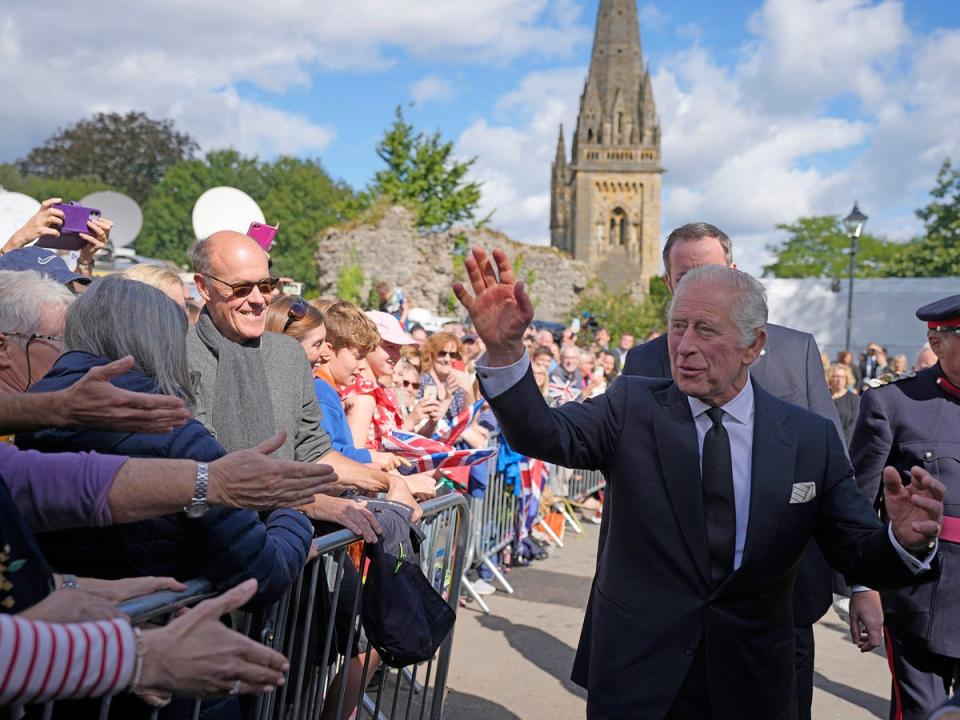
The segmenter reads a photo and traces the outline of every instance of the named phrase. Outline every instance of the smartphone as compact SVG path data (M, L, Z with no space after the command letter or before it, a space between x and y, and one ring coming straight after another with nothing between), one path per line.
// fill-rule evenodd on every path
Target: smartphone
M250 225L246 234L253 239L262 247L264 251L269 251L274 241L278 231L279 226L271 226L263 223L253 222Z
M73 202L55 204L51 207L64 213L64 221L58 237L47 236L39 238L36 245L44 248L64 250L81 250L87 245L86 241L79 237L80 233L90 234L88 221L98 219L102 216L99 209L89 208Z
M466 370L466 362L462 360L457 360L455 359L451 361L451 365L453 369L458 371L465 372Z
M303 293L304 285L302 282L293 281L291 282L283 282L280 287L281 294L289 296L295 296L302 297Z
M438 395L437 392L437 387L434 385L429 385L424 388L423 398L427 400L437 400Z

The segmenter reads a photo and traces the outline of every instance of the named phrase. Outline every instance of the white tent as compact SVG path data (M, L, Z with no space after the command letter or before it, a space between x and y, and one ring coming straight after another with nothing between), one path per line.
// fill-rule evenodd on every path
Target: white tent
M876 342L887 349L891 358L899 353L906 354L911 364L917 351L926 340L926 326L915 317L918 307L950 295L960 295L960 278L944 277L940 278L899 278L855 279L854 286L851 344L855 357L866 348L867 342ZM832 360L845 343L848 290L848 281L813 280L761 279L768 291L769 321L813 334L821 350L827 353Z

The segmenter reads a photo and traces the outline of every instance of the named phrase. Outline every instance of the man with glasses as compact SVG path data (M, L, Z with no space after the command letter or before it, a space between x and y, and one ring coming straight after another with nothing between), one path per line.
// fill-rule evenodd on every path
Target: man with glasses
M187 347L197 398L195 417L207 426L228 451L256 445L280 430L287 430L287 440L275 455L278 459L331 464L340 478L340 484L331 490L350 488L372 492L386 492L404 480L398 475L391 475L355 462L332 450L329 436L320 428L321 412L314 390L312 373L302 347L290 337L265 331L266 311L278 280L270 275L267 255L255 241L243 234L222 230L197 243L191 251L197 289L206 304L196 325L188 332ZM369 536L369 529L379 529L374 518L361 504L340 498L319 496L313 514L318 519L333 521ZM410 504L417 506L411 494Z
M2 293L0 304L0 391L22 393L46 374L63 351L62 340L66 310L74 296L64 285L33 272L0 271L0 286Z
M941 535L942 576L931 584L892 591L859 593L861 601L871 600L874 607L864 632L854 639L865 652L885 642L892 673L891 716L905 720L924 719L956 692L960 669L960 500L960 392L960 294L921 307L915 315L927 324L927 338L939 362L929 368L892 379L880 387L869 389L862 395L859 418L849 448L858 484L882 515L885 511L880 486L883 467L891 464L906 478L914 465L928 471L946 487L945 512Z

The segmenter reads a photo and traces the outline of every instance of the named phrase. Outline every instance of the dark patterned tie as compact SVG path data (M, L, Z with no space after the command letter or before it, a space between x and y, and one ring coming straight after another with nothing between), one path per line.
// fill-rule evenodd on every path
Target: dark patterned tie
M734 498L732 460L728 433L722 423L724 412L721 408L711 408L706 412L713 424L704 437L702 464L702 480L711 580L715 588L733 571L736 536L736 515Z

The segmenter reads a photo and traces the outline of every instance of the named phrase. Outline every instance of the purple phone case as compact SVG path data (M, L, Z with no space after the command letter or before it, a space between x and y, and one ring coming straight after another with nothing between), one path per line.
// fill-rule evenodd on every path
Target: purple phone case
M97 219L101 216L100 210L87 207L71 202L52 205L52 207L64 212L64 220L59 237L41 237L36 244L40 247L65 250L80 250L86 245L86 241L79 237L80 233L89 234L88 220Z
M278 227L261 223L253 222L250 225L246 234L257 242L265 251L269 251L272 244L278 231Z

